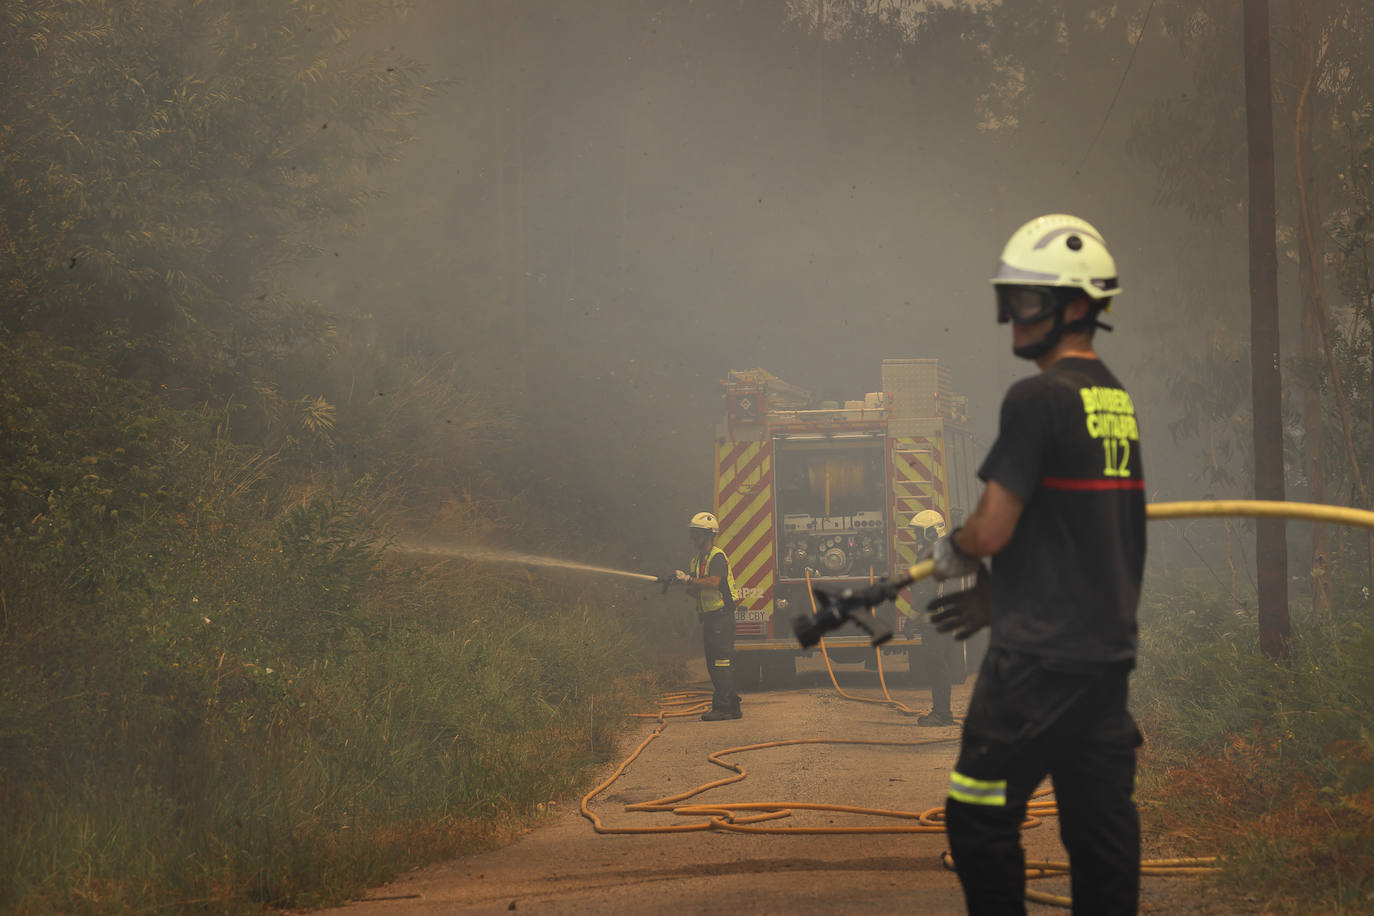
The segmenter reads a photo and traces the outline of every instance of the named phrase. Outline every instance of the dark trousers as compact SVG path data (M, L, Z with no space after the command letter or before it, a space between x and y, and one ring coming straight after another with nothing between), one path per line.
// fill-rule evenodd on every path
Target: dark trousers
M964 726L962 743L946 811L949 841L970 914L1024 914L1025 860L1019 832L1029 797L1046 774L1051 775L1059 810L1060 834L1070 858L1074 914L1135 914L1138 906L1140 853L1138 817L1133 798L1136 750L1142 738L1127 708L1128 671L1124 666L1096 674L1051 669L1038 657L990 648L980 671ZM1005 784L1005 803L999 803L998 786ZM953 797L963 785L968 801Z
M704 653L709 675L714 688L712 709L739 711L740 699L735 689L733 673L735 626L734 613L726 608L701 614Z
M932 625L921 630L922 643L919 657L930 686L933 713L952 716L951 702L952 686L952 654L954 640L936 631Z

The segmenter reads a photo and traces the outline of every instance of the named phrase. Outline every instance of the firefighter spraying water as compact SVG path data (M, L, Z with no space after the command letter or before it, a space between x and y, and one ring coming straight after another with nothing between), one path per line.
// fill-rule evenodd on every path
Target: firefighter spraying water
M689 522L688 531L694 550L689 571L676 570L671 580L682 585L696 601L703 634L703 649L713 689L711 708L700 717L705 721L718 721L742 718L741 704L734 677L735 614L738 591L729 558L714 542L720 530L717 518L712 512L698 512Z

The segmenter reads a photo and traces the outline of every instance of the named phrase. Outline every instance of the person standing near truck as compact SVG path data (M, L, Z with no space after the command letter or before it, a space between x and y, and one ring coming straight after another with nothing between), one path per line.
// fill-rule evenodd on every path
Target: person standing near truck
M720 530L716 517L711 512L698 512L689 523L689 534L696 552L691 562L689 571L677 570L673 576L697 601L703 636L703 647L709 675L713 685L712 707L700 717L705 721L737 720L743 716L733 674L736 600L738 595L728 557L722 549L713 543Z
M952 690L951 654L953 650L951 638L931 625L928 618L920 623L921 645L918 652L908 653L909 665L913 659L920 659L920 672L930 687L932 704L930 711L917 717L916 725L922 727L946 727L955 725L951 704ZM929 546L947 534L944 516L936 509L924 509L911 518L909 526L919 545ZM941 585L940 595L944 594L945 586Z
M1137 651L1137 610L1146 549L1144 483L1138 425L1131 397L1094 350L1093 339L1112 298L1120 292L1115 262L1097 229L1080 218L1055 213L1028 222L1010 238L994 279L998 323L1011 323L1014 355L1035 362L1041 373L1013 384L1002 403L997 438L978 473L986 488L968 522L934 543L931 555L937 580L976 576L974 587L931 601L932 623L962 639L990 624L990 641L967 712L946 808L949 841L969 913L1024 913L1025 872L1020 827L1030 794L1047 774L1053 778L1062 838L1069 854L1074 913L1125 914L1138 911L1140 826L1133 798L1136 750L1142 738L1127 708L1128 679Z

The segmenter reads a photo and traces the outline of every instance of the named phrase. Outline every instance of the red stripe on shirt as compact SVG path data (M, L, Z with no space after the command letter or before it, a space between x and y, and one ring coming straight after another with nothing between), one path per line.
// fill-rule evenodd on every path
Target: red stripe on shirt
M1136 490L1143 491L1145 487L1143 479L1131 479L1089 478L1085 479L1053 477L1045 477L1040 481L1040 485L1048 489L1071 491L1097 491Z

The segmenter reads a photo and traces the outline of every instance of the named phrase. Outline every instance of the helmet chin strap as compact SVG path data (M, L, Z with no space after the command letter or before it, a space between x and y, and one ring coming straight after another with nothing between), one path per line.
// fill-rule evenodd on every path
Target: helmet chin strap
M1062 308L1054 311L1054 324L1042 339L1036 342L1013 348L1014 356L1028 360L1034 360L1050 352L1059 342L1064 332L1063 312Z
M1040 341L1022 346L1013 348L1014 355L1020 358L1034 360L1048 353L1057 346L1065 333L1087 332L1095 328L1100 328L1109 332L1113 330L1112 326L1098 321L1096 312L1091 313L1088 317L1065 323L1063 319L1063 308L1055 310L1053 326Z

